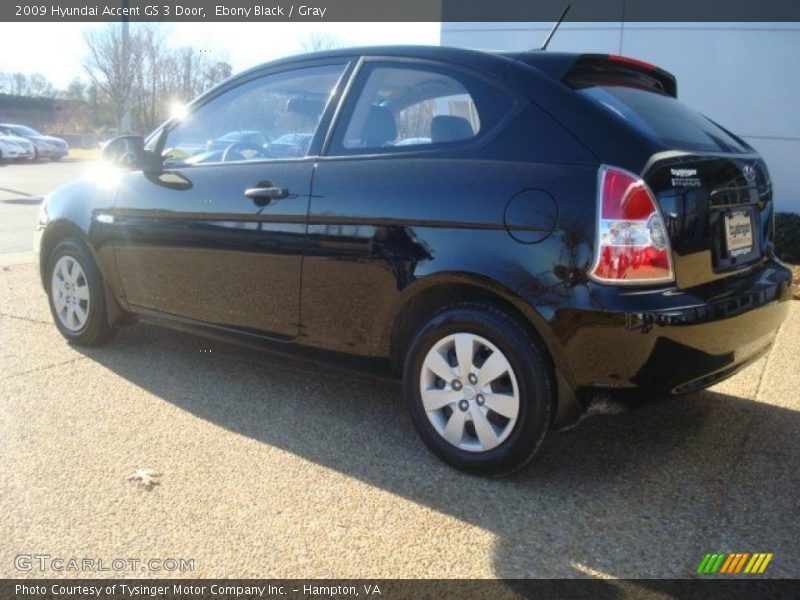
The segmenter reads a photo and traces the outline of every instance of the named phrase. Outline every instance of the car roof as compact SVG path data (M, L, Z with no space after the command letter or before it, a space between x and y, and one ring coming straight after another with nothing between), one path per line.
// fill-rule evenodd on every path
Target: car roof
M541 64L549 71L551 66L558 66L558 69L572 64L581 55L577 53L554 53L535 51L513 53L476 50L444 46L404 45L393 45L391 46L368 46L344 48L302 54L283 58L254 67L237 75L238 77L278 66L321 60L342 58L343 59L363 56L420 59L435 60L468 66L496 76L502 75L497 71L521 59L529 66L537 67Z
M320 61L352 60L362 57L379 57L430 60L453 64L475 70L490 78L501 81L505 79L513 64L524 64L532 72L542 77L560 78L582 54L576 53L554 53L535 50L523 52L485 51L443 46L417 45L384 45L341 48L316 52L305 53L282 58L255 66L234 75L208 90L193 100L191 104L197 103L221 93L245 80L260 76L276 69L307 66Z
M0 127L3 127L12 129L16 127L24 127L28 129L34 129L30 127L16 123L0 123Z

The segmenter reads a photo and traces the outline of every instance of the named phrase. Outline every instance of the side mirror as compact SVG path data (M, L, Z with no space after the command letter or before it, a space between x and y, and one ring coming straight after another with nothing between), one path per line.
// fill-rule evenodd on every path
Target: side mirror
M106 143L102 150L102 159L107 162L121 168L129 170L140 170L148 171L153 169L155 162L149 152L145 151L144 146L144 140L142 136L134 135L125 135L114 138Z

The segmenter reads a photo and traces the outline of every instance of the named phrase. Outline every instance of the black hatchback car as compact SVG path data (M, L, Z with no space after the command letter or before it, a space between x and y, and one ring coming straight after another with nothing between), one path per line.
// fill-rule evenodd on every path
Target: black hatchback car
M553 53L490 54L450 48L383 47L332 51L273 62L230 79L193 102L183 118L170 120L147 138L121 137L106 146L107 169L53 191L42 206L37 232L42 277L57 328L71 343L102 344L131 315L249 343L286 344L388 360L402 375L406 400L419 434L434 453L457 468L480 473L504 473L527 463L549 431L575 422L593 390L678 394L712 385L766 352L787 313L790 274L773 256L773 201L769 175L762 159L744 140L678 102L675 77L657 67L621 56ZM299 156L272 155L267 146L225 136L236 131L260 132L266 140L303 139ZM207 152L207 139L232 141Z

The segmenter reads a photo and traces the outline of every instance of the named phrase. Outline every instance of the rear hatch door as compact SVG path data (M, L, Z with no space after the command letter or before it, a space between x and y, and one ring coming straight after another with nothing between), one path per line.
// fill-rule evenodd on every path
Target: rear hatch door
M662 149L648 159L641 174L655 195L663 215L671 243L677 286L684 289L729 276L752 267L763 261L772 247L772 191L768 171L762 159L748 144L721 126L679 101L675 78L669 73L649 64L627 58L601 55L584 55L576 61L562 80L588 100L605 108L641 136L653 142Z
M646 170L644 178L655 195L664 217L671 244L677 286L684 289L746 270L763 262L772 245L773 202L769 175L763 160L756 155L701 155L688 153L671 155L656 160Z

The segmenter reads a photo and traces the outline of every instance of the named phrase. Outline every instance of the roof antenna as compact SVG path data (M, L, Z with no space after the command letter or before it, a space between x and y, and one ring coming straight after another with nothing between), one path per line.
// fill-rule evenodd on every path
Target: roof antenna
M567 14L571 7L571 4L567 4L565 8L549 33L545 39L542 45L538 50L542 51L546 51L548 45Z

